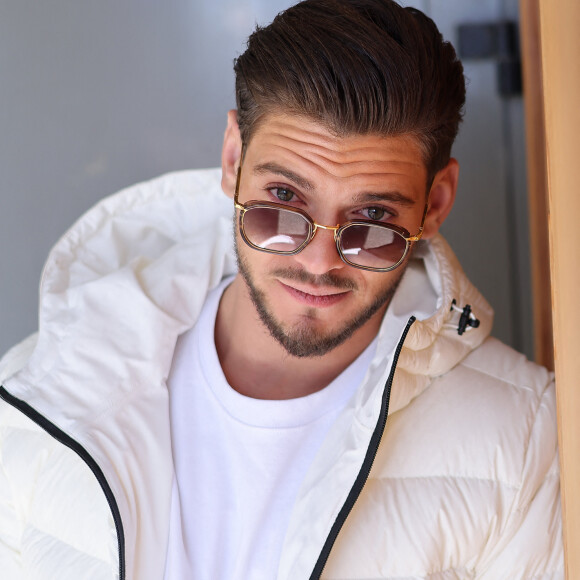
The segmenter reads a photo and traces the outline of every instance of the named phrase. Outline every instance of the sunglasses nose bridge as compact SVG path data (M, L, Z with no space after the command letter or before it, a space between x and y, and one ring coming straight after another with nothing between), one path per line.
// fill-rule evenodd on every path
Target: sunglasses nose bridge
M327 226L317 223L310 219L312 225L311 234L307 242L304 247L312 242L316 234L318 229L332 231L333 235L334 242L336 246L336 249L341 259L344 261L341 250L339 246L339 235L338 233L341 228L340 223L335 226Z
M333 232L334 236L334 239L336 242L338 234L337 233L341 226L338 224L335 226L327 226L313 222L312 221L313 227L312 235L311 237L313 238L319 228L324 230L328 230Z

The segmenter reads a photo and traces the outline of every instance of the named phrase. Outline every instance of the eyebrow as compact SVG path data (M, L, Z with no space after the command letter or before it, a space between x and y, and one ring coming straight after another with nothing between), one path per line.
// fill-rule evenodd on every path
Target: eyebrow
M363 203L385 201L407 207L415 206L416 200L398 191L387 191L385 192L364 192L355 195L353 199L356 203Z
M253 168L253 173L256 175L261 175L267 173L272 173L280 175L291 181L303 190L312 191L314 188L311 182L288 169L282 166L272 162L260 163Z
M364 192L356 194L353 199L354 203L385 202L395 203L402 206L411 207L415 205L416 200L396 190L395 191L375 192ZM266 162L256 165L253 169L254 175L262 175L268 173L273 173L282 176L291 181L303 190L309 192L314 190L314 186L309 180L278 164L273 162Z

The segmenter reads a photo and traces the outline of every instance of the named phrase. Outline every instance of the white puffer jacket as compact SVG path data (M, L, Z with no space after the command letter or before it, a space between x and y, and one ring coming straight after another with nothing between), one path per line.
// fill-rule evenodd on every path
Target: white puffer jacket
M103 201L80 220L53 249L43 273L39 333L11 351L0 364L0 570L3 580L57 580L163 579L173 472L166 381L177 336L193 325L208 291L236 269L231 244L233 203L220 192L218 170L175 173L129 189ZM550 374L489 336L492 310L465 277L445 241L440 237L417 249L379 334L377 353L357 394L334 426L304 481L287 533L278 578L292 580L322 577L340 579L560 579L563 573L554 392ZM460 310L469 303L480 326L458 333L460 313L452 308L453 299ZM396 371L386 361L397 359ZM410 314L419 319L408 326ZM389 406L387 397L394 373Z

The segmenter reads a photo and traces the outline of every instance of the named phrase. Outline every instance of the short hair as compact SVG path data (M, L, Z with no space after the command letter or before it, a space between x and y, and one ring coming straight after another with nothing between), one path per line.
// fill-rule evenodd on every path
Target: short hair
M238 116L242 142L247 145L262 120L270 113L281 112L306 116L320 123L337 136L356 134L374 134L388 136L409 134L417 138L430 179L448 163L462 116L465 99L465 83L462 66L452 45L445 41L433 21L417 9L402 7L392 0L306 0L280 13L269 26L258 27L248 39L247 48L234 62Z

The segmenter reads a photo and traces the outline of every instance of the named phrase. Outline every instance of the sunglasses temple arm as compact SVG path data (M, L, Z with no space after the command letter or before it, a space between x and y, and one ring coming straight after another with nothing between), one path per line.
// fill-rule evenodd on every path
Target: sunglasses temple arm
M422 218L421 225L417 234L407 239L408 242L416 242L420 240L422 236L425 222L429 208L429 199L427 199L424 210Z

